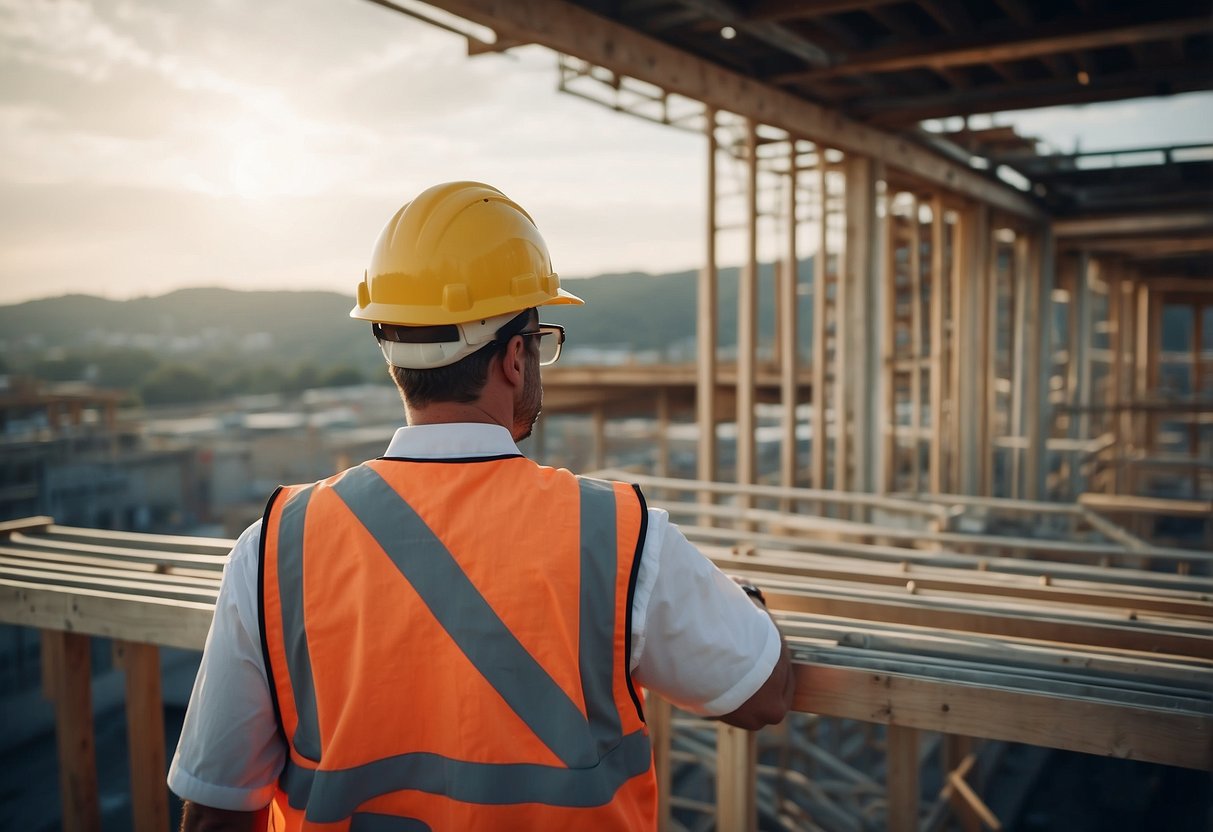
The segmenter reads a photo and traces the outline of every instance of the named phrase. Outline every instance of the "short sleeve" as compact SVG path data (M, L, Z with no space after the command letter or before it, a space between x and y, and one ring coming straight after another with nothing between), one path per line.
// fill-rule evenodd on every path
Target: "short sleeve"
M247 529L237 542L225 568L215 612L189 703L179 743L168 774L168 787L183 799L215 808L237 811L254 811L269 804L286 757L286 744L279 734L261 653L257 595L257 581L260 553L260 520Z
M648 531L633 600L633 673L636 680L685 710L710 717L729 713L743 704L766 682L778 662L781 649L779 633L768 615L754 604L744 592L697 549L660 509L650 509Z

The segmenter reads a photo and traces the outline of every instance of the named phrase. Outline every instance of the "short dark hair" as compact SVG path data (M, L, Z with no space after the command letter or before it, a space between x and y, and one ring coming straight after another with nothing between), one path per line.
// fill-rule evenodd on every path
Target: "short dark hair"
M415 369L389 366L390 374L407 406L423 407L440 402L470 403L480 396L487 381L489 368L493 360L502 354L509 340L499 338L471 354L447 366L428 369ZM513 319L497 332L513 330L513 335L524 329L532 319L531 310L526 310L525 316L519 325ZM537 351L538 345L527 344L527 349Z

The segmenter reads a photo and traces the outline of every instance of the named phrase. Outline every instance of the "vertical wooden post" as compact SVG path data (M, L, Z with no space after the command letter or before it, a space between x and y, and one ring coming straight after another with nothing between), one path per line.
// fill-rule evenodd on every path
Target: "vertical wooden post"
M1052 418L1049 398L1052 366L1052 302L1055 256L1054 240L1051 226L1044 225L1037 229L1029 247L1029 291L1031 295L1027 302L1028 317L1024 324L1028 335L1026 365L1027 386L1025 400L1027 448L1024 475L1024 498L1034 500L1045 499L1047 469L1048 465L1047 444Z
M919 808L919 745L917 729L889 724L887 736L887 774L888 828L890 832L917 832Z
M896 327L898 290L897 285L898 270L897 265L898 219L892 212L896 194L886 194L885 244L884 249L882 291L886 300L882 307L881 326L885 333L882 351L882 386L883 412L887 421L883 426L880 482L882 491L886 493L896 491L898 483L898 441L897 380L898 376Z
M166 774L164 725L159 656L159 648L155 645L117 641L113 643L114 664L124 670L126 679L126 707L133 820L134 832L163 832L169 825L168 801L165 783Z
M955 318L958 327L956 372L958 411L958 439L955 457L955 485L961 494L978 494L982 469L984 402L988 371L984 356L983 343L987 334L985 323L987 316L986 292L989 280L987 249L991 247L989 208L981 203L967 208L962 216L961 233L963 262L958 286L959 310Z
M923 318L922 305L922 242L919 198L914 194L911 204L910 229L910 255L909 259L911 302L911 341L910 346L913 358L911 369L911 411L910 418L912 458L911 467L912 494L921 492L921 447L922 403ZM886 332L886 337L892 337L892 332Z
M848 156L846 164L847 193L846 198L846 256L841 285L845 287L843 308L845 321L846 363L840 363L839 379L846 380L837 386L845 388L851 408L842 414L844 421L838 434L841 440L849 423L852 435L836 463L842 472L850 470L850 481L844 476L836 487L868 492L876 490L880 383L879 361L882 335L880 328L868 325L872 319L879 319L880 302L878 255L879 238L876 208L876 186L881 173L879 165L872 158Z
M978 452L980 495L989 497L994 495L993 483L995 446L994 439L994 425L997 412L998 322L998 306L1000 299L1000 282L998 240L994 234L995 228L987 228L986 252L987 256L983 264L983 283L985 294L985 302L981 309L981 323L983 336L981 340L982 372L985 385L984 394L981 398L981 416L979 420L979 448Z
M646 703L646 714L654 758L654 770L657 783L658 811L658 831L666 832L670 827L671 756L670 756L673 731L673 706L666 700L650 691Z
M696 418L698 429L697 467L698 479L709 482L717 479L716 417L717 337L717 294L716 229L717 178L716 172L717 142L715 132L717 115L715 109L708 107L705 113L705 131L708 145L707 154L707 207L705 237L705 263L699 274L697 290L697 361ZM697 497L701 504L713 502L711 492L702 492ZM712 519L706 515L699 518L700 525L711 525Z
M944 396L944 339L945 333L944 310L944 299L947 276L944 272L945 225L943 201L937 194L931 201L932 221L930 255L930 299L928 325L930 334L929 391L929 408L931 423L928 454L928 491L933 494L943 493Z
M1191 331L1192 339L1192 364L1189 395L1195 400L1200 398L1203 386L1202 361L1203 321L1202 306L1192 302L1191 309L1194 319ZM1201 450L1201 424L1197 413L1188 413L1189 453L1193 460L1199 459ZM1198 496L1201 492L1201 472L1199 467L1194 465L1191 470L1192 484L1192 493Z
M1013 319L1012 371L1010 426L1010 435L1019 440L1027 440L1028 405L1031 394L1027 388L1035 383L1037 368L1030 363L1031 343L1040 339L1033 325L1036 298L1030 269L1031 247L1027 234L1021 230L1016 237L1014 246L1013 299L1014 314ZM1011 448L1010 488L1006 496L1022 499L1025 489L1025 462L1031 448L1017 443Z
M811 484L814 489L826 489L826 452L828 440L828 428L826 422L826 384L828 364L827 343L827 304L831 302L827 296L828 226L828 185L826 171L825 149L820 145L816 145L817 167L817 183L820 202L817 235L818 246L814 261L813 308L813 363L812 408Z
M757 734L720 723L717 734L717 829L733 832L755 832L757 825L756 780L757 754Z
M736 439L736 482L740 484L752 484L756 482L757 467L756 461L755 400L756 373L758 274L758 197L757 126L753 119L746 119L746 256L741 270L738 303L738 313ZM751 503L747 495L743 495L738 498L740 506L747 509Z
M798 180L796 139L792 136L790 140L787 214L788 222L787 229L785 265L779 300L777 306L780 325L780 373L783 435L781 446L781 484L785 487L796 487L798 467L796 429L797 425L796 412L798 401L798 356L799 344L798 321L798 287L799 263L797 241ZM788 500L781 506L785 512L791 510L793 504Z
M53 703L55 711L63 828L64 832L97 832L101 829L91 692L90 638L86 635L50 630L41 630L43 695Z

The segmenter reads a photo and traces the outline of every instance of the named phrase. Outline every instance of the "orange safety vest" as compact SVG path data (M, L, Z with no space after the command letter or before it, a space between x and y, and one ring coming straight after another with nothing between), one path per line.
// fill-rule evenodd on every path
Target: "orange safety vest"
M279 725L290 751L271 808L270 830L437 830L651 830L656 828L656 785L647 726L629 671L631 608L647 513L638 488L580 477L514 456L459 460L375 459L315 484L280 488L268 502L262 532L259 586L262 647Z

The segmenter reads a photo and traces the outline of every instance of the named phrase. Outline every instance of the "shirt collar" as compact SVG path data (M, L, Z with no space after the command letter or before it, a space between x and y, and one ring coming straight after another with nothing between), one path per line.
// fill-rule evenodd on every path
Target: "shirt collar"
M500 425L475 423L445 423L400 427L395 433L385 453L386 457L418 459L437 459L515 455L521 454L509 431Z

